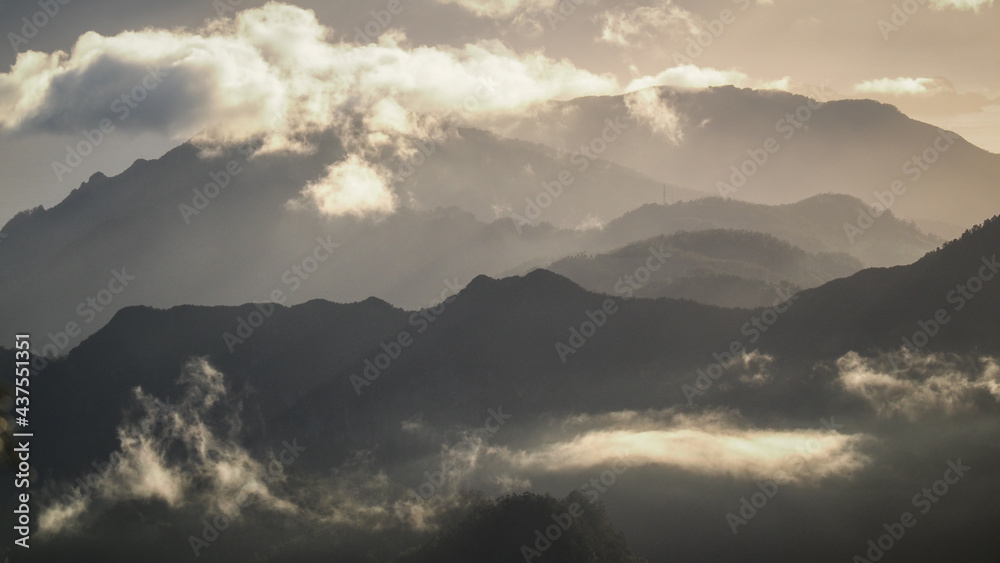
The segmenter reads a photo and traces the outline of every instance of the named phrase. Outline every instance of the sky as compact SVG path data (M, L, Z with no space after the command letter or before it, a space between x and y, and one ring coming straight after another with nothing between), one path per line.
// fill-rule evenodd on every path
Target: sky
M47 0L0 0L0 182L0 223L21 210L58 203L94 173L118 174L138 158L153 159L193 137L205 151L265 136L265 151L308 151L305 136L332 129L343 137L353 158L311 187L320 200L332 182L366 185L381 172L365 166L365 157L400 135L431 131L446 119L486 128L498 116L521 112L545 100L620 93L654 85L699 88L729 84L845 98L871 98L895 105L913 118L953 130L987 151L1000 153L1000 73L983 70L1000 68L1000 10L992 0L864 1L747 0L608 2L597 0L383 0L364 2L267 3L250 0L187 0L178 2ZM375 208L393 206L390 193L359 190L352 196ZM360 133L347 115L364 119Z

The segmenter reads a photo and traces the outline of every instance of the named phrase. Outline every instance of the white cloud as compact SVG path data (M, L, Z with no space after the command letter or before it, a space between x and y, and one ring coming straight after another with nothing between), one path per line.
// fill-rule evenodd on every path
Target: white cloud
M692 13L681 7L674 4L672 0L663 0L651 6L616 7L601 14L598 18L602 26L600 40L619 46L637 46L641 41L666 36L679 37L699 33L701 27Z
M135 397L142 416L119 427L120 448L98 472L80 477L91 489L91 493L70 493L42 504L39 517L39 535L48 536L86 530L114 505L140 500L156 500L164 503L181 518L200 513L209 516L227 514L232 520L246 510L278 513L289 526L302 530L329 532L334 525L369 529L404 524L418 530L434 529L436 517L463 500L458 496L440 495L429 501L414 499L405 486L393 482L374 463L370 452L360 451L323 477L299 473L292 488L283 466L295 463L298 455L308 456L312 450L291 437L283 442L301 450L284 450L256 459L241 444L240 404L227 388L222 374L201 358L187 363L179 382L187 388L179 404L165 403L136 388Z
M722 70L709 67L702 67L692 64L684 64L668 68L653 76L646 75L632 80L626 87L626 91L632 91L653 86L668 86L680 88L693 88L698 89L719 86L730 85L760 89L789 90L791 86L791 80L788 76L776 80L764 81L753 79L744 73L736 70Z
M554 60L539 52L520 54L494 39L457 47L405 47L406 39L399 30L382 33L377 44L332 43L332 31L320 24L312 11L285 4L269 3L264 6L240 11L234 19L213 21L197 32L148 29L105 37L93 32L82 35L70 53L23 52L9 72L0 75L0 129L72 133L97 128L102 119L109 119L117 128L159 133L194 142L208 151L251 141L261 142L260 152L311 151L310 137L325 131L337 132L352 158L332 164L328 177L307 188L323 211L339 213L392 210L393 199L373 162L380 149L394 150L400 137L423 137L439 133L443 122L483 126L498 116L518 112L545 100L616 93L621 90L616 78L579 69L567 60ZM121 96L139 92L143 98L132 107L120 103ZM143 84L156 87L142 92ZM128 115L116 112L127 106Z
M348 112L365 112L387 98L412 112L459 115L473 121L478 114L517 110L546 99L615 93L619 88L615 77L580 70L567 60L556 61L538 53L519 55L498 41L485 41L460 47L403 47L406 38L397 32L384 33L378 44L358 45L328 42L330 30L319 24L313 12L289 5L273 3L242 11L234 21L215 21L200 33L147 30L104 37L92 32L82 35L70 54L23 53L9 72L0 76L0 126L9 129L37 127L62 114L93 127L101 117L117 117L108 109L112 99L140 84L148 67L158 67L168 73L160 92L151 92L139 109L163 113L163 125L174 131L202 130L203 142L239 142L265 133L286 140L341 124ZM275 115L281 118L278 130L270 130ZM106 84L105 91L92 88Z
M58 500L42 508L39 519L39 530L42 535L56 534L83 524L81 517L95 504L139 500L159 500L174 508L197 499L208 510L219 512L227 511L235 498L242 496L253 498L256 506L272 510L287 511L294 510L291 504L275 496L261 477L266 474L264 463L254 460L234 438L239 427L238 409L228 404L223 376L203 359L191 361L185 368L180 381L188 387L180 404L166 404L136 388L135 395L144 415L137 421L123 424L118 430L120 447L100 474L94 473L84 478L93 490L89 496L75 495ZM180 462L168 462L168 451L186 450L186 458ZM209 419L221 420L221 428L210 428Z
M579 417L574 424L586 427L573 438L549 443L527 450L503 453L510 463L525 470L553 472L577 470L608 465L624 453L632 465L657 465L705 475L750 478L772 477L780 471L792 481L815 480L835 476L847 476L864 467L870 459L859 450L869 438L863 435L847 435L825 430L781 430L755 429L742 424L731 414L680 415L669 411L649 412L622 411L594 417Z
M517 13L531 13L553 8L558 4L560 0L435 0L443 4L453 4L458 5L480 17L497 18L509 17Z
M945 358L933 355L909 356L904 359L905 369L898 372L892 369L885 358L865 358L854 352L850 352L837 360L838 381L846 391L863 399L883 418L899 417L914 420L931 413L953 414L974 409L977 397L986 396L1000 403L1000 366L994 358L982 358L978 372Z
M953 90L948 82L939 78L915 78L900 77L896 78L883 78L864 81L854 86L855 92L867 94L910 95L929 95Z
M352 215L359 217L392 213L396 206L396 199L388 186L387 174L356 155L349 155L346 159L329 166L323 178L306 186L302 193L305 198L312 201L322 213L332 216Z
M667 86L689 88L703 88L726 85L744 85L750 83L750 78L744 73L733 70L720 70L709 67L701 67L691 64L686 64L666 69L654 76L645 76L632 80L625 90L632 91L653 86Z
M970 10L977 12L984 7L992 7L994 0L931 0L931 8L940 9Z
M644 124L655 134L662 136L675 144L679 144L683 136L681 128L681 119L678 113L672 105L669 99L665 99L660 90L656 88L648 88L628 93L623 97L630 117L639 123Z

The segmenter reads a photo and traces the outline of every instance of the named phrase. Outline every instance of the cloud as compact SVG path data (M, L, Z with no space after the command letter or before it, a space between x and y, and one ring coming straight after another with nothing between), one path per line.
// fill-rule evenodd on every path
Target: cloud
M977 12L984 7L992 7L994 0L931 0L931 7L935 9L942 9L969 10Z
M328 533L333 527L370 530L402 525L417 531L434 530L438 517L466 501L461 495L442 494L429 501L416 500L407 488L391 481L382 469L376 466L372 453L361 449L326 475L318 476L287 472L283 467L293 464L300 453L287 448L290 442L304 457L311 451L292 437L282 443L286 449L257 458L241 445L241 404L226 386L224 375L202 358L189 361L177 382L186 389L180 403L169 404L136 389L134 394L139 415L136 420L123 422L118 431L120 447L97 471L80 478L91 489L89 493L78 489L42 503L39 519L39 534L48 537L103 527L101 520L114 506L135 501L157 501L166 504L175 526L222 514L234 520L247 511L275 513L305 536L316 529ZM457 448L446 453L452 458L468 455ZM523 481L496 479L501 485L512 486ZM55 484L55 489L68 490L66 484Z
M955 91L950 83L942 78L915 78L900 77L896 78L884 78L864 81L854 86L854 91L859 93L870 94L913 95L931 95L944 92Z
M639 123L643 123L655 134L662 136L675 144L679 144L683 136L681 128L681 118L669 99L664 98L663 93L659 88L648 88L628 93L623 97L630 117Z
M583 95L613 94L621 90L616 78L580 69L567 60L554 60L539 52L519 54L495 39L454 47L406 46L406 36L394 29L380 35L379 42L363 45L330 41L334 31L320 24L312 11L281 3L241 11L234 18L211 21L198 31L150 29L125 32L107 38L91 31L81 36L70 53L23 52L8 73L0 74L0 130L78 134L96 128L106 118L118 129L165 134L182 141L190 138L207 152L252 141L260 153L314 150L309 138L325 132L337 133L349 154L368 162L367 166L355 159L332 161L329 175L307 189L322 210L343 213L392 210L392 202L374 162L380 150L393 147L401 136L420 137L433 134L446 124L482 125L499 115L519 112L539 102Z
M519 13L533 13L553 8L558 4L560 0L435 0L439 3L458 5L477 16L496 19L509 17Z
M647 40L670 36L676 38L699 33L702 28L692 13L668 0L663 0L651 6L616 7L601 14L598 18L601 28L600 40L617 46L634 47Z
M883 418L901 417L913 421L934 412L948 415L975 410L979 398L991 398L993 402L1000 402L1000 365L994 358L982 358L975 364L935 355L903 355L904 369L897 371L894 366L899 362L900 355L865 358L854 352L850 352L837 360L838 382L847 392L864 400Z
M626 91L632 91L655 86L668 86L678 88L689 88L698 89L728 85L734 86L787 91L791 89L792 83L790 77L784 77L776 80L764 81L753 79L744 73L736 70L722 70L709 67L702 67L692 64L685 64L668 68L653 76L649 75L634 79L626 86Z
M95 126L102 117L119 118L110 108L112 102L140 85L151 68L167 73L160 85L140 102L120 126L160 126L174 132L200 131L201 142L237 144L265 134L277 144L346 124L349 115L364 114L387 98L412 112L456 116L472 121L480 114L518 110L539 101L583 95L615 93L619 88L615 77L582 71L566 60L553 60L540 53L517 54L498 41L484 41L460 47L404 47L405 37L399 32L384 33L378 44L358 45L328 42L331 30L321 25L312 11L284 4L272 3L240 12L235 19L214 21L198 33L149 29L106 37L90 32L80 37L71 54L24 52L9 72L0 76L0 126L8 130L33 129L61 130L75 133L77 127ZM132 118L141 114L147 116L145 123Z
M233 500L242 496L252 498L257 506L285 512L295 510L292 505L274 495L263 476L267 474L265 462L254 460L236 439L240 426L238 405L228 401L222 373L216 370L203 359L189 361L179 381L187 388L181 403L174 405L165 403L136 388L135 398L142 412L140 420L123 423L118 432L120 447L98 474L94 472L83 480L92 488L89 495L78 494L68 495L42 508L39 519L39 531L42 535L57 534L81 525L85 514L95 506L135 500L159 500L173 509L192 502L202 504L207 511L226 512ZM187 454L179 461L168 461L168 453L179 448ZM217 428L212 428L208 420L218 420Z
M666 69L654 76L645 76L632 80L625 90L632 91L653 86L669 86L687 88L703 88L726 85L742 85L750 82L750 78L744 73L733 70L720 70L709 67L701 67L691 64L686 64Z
M344 160L329 166L323 178L306 186L302 193L306 199L312 201L322 213L332 216L352 215L358 217L392 213L396 206L396 199L388 186L387 173L366 162L357 155L350 155Z
M669 411L649 412L621 411L604 415L579 417L568 425L585 427L572 438L554 441L531 449L504 453L511 464L526 470L553 472L577 470L607 465L625 453L631 464L662 466L704 475L749 478L771 477L781 471L791 481L810 481L836 476L847 476L864 467L870 460L860 449L869 439L866 435L847 435L825 430L785 430L755 429L740 423L735 415L724 413L681 415Z

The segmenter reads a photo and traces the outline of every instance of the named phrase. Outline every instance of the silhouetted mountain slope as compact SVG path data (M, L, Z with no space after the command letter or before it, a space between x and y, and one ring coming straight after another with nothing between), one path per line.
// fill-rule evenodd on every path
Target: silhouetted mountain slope
M1000 207L1000 194L994 189L1000 179L1000 156L980 149L953 133L944 133L932 125L912 120L894 107L870 100L838 100L821 104L804 96L778 91L742 89L726 86L705 89L655 88L656 95L631 101L639 116L666 114L676 116L678 130L655 134L649 125L639 124L606 148L601 157L631 168L660 181L719 194L721 181L737 189L727 195L749 201L774 204L794 202L823 192L844 193L875 203L875 192L888 192L895 179L903 182L904 192L895 196L890 209L902 216L963 225L979 223ZM631 116L625 96L592 97L550 102L544 110L512 120L504 131L510 136L575 149L599 136L605 118ZM746 170L753 172L741 180L732 167L740 168L749 160ZM766 154L761 153L767 139L774 139L776 149ZM836 220L853 222L857 214L852 210ZM762 164L754 163L750 150ZM980 205L965 205L972 200Z
M268 298L275 289L283 291L289 305L320 297L344 303L375 295L405 307L422 307L446 290L445 280L460 286L479 273L520 272L581 251L601 252L678 230L729 228L766 232L811 252L847 252L869 266L909 263L940 242L885 214L853 238L844 232L845 223L857 222L864 206L859 200L835 196L819 196L778 209L730 201L645 206L609 223L604 230L575 231L564 228L601 224L645 202L660 200L663 183L598 157L581 170L580 155L476 130L459 129L436 141L412 142L421 162L392 186L408 206L380 222L347 217L332 219L320 216L307 204L286 206L344 156L339 140L328 136L315 139L315 153L248 156L239 150L204 158L188 143L155 160L141 160L113 179L97 173L52 209L36 209L13 218L2 230L6 236L0 252L0 330L52 334L55 345L60 332L80 332L54 351L62 354L106 322L121 307L130 305L235 304ZM335 255L306 276L293 272L315 253ZM135 277L123 292L108 293L121 277ZM400 159L385 155L385 166L392 170L406 169ZM559 191L551 187L566 171L573 179ZM658 143L648 139L628 150L654 150ZM688 199L698 194L671 188L671 198ZM509 218L512 213L541 223L533 227ZM328 248L316 250L322 240Z
M523 212L524 200L544 191L542 184L570 166L567 157L530 143L506 140L481 131L462 129L439 141L427 141L421 163L393 186L409 204L382 221L320 215L309 203L289 207L306 185L324 176L326 167L344 157L337 138L314 138L318 150L312 154L275 154L248 156L248 149L201 159L196 148L186 143L154 161L139 161L115 178L96 174L55 207L19 214L2 229L6 237L0 248L0 330L58 334L71 322L81 333L69 347L109 320L115 310L127 305L234 304L269 298L274 289L282 290L290 305L318 297L341 301L360 300L372 294L413 308L425 305L446 290L445 280L460 286L479 273L498 273L540 256L558 256L579 251L579 233L551 227L552 223L573 226L595 219L606 220L660 196L661 185L610 162L577 178L544 213L541 226L533 227L496 217ZM116 275L135 278L124 291L107 292ZM313 255L323 258L317 271L300 272ZM395 171L403 163L387 158L386 167Z
M923 233L912 224L902 221L889 213L876 218L862 234L850 238L845 231L845 221L853 222L865 207L863 202L853 197L834 194L821 194L793 204L769 206L719 198L708 198L666 206L647 205L637 209L608 224L596 238L591 248L610 249L620 247L635 241L675 232L714 229L745 230L769 234L809 252L843 252L855 257L868 266L881 266L909 264L944 241L940 238Z
M683 232L653 238L601 255L578 255L554 262L546 268L572 280L591 290L612 295L683 298L724 307L747 307L768 306L774 301L778 287L793 292L857 272L863 267L858 260L842 253L809 253L769 235L744 231L711 229L702 231Z
M67 357L45 368L45 378L59 384L45 387L42 401L61 415L46 419L45 435L67 441L76 430L64 426L68 420L88 419L88 439L46 448L44 466L70 471L108 454L114 443L114 428L134 386L158 396L179 396L177 377L188 357L204 356L230 377L233 393L253 395L246 403L253 411L246 430L263 442L270 436L296 435L323 441L308 464L330 464L376 436L396 434L401 420L421 411L431 423L468 418L498 404L520 402L534 409L559 412L629 404L635 396L646 395L652 406L666 399L649 393L642 375L708 357L736 335L746 311L718 309L686 301L617 300L587 292L560 276L540 270L521 278L477 278L456 298L439 309L407 314L375 299L345 306L315 301L289 308L279 306L243 344L227 345L225 334L239 335L240 317L249 321L258 306L224 307L126 308ZM372 380L360 385L351 376L364 377L366 369L404 332L410 341ZM382 447L387 456L411 446L387 438ZM579 342L581 326L603 319L595 333ZM447 405L429 411L426 405Z
M994 217L909 266L865 270L847 278L836 280L817 288L801 292L799 301L794 308L784 315L764 341L765 347L787 355L806 351L818 357L832 357L850 350L897 349L904 345L904 337L917 348L934 351L952 351L968 353L996 353L1000 348L1000 335L995 315L1000 309L1000 284L996 278L1000 267L996 260L1000 246L1000 219ZM943 310L944 324L934 319Z
M255 420L272 416L297 403L336 367L356 359L360 351L376 347L381 340L393 338L395 329L405 323L407 314L375 298L344 306L317 300L292 308L269 304L220 307L178 306L167 311L144 307L130 307L120 310L108 325L71 352L64 362L56 362L43 373L59 386L43 385L37 391L50 416L39 417L41 441L58 441L38 457L52 462L48 469L68 472L107 456L115 444L114 428L120 423L134 388L139 387L157 397L179 397L184 384L177 382L183 366L192 357L207 356L221 369L237 375L232 383L233 392L246 397ZM71 419L87 420L85 440L64 441L75 431L64 426Z
M458 297L435 308L410 314L373 299L345 306L316 301L289 308L279 306L241 345L225 341L225 332L238 336L239 318L248 319L258 306L227 307L128 308L66 358L48 368L45 403L61 415L44 434L68 441L67 420L90 419L88 443L104 443L98 451L79 442L49 451L68 451L72 457L100 454L113 446L113 430L132 387L140 386L160 396L176 393L176 375L189 356L206 356L231 378L235 392L258 394L250 403L257 413L247 427L261 436L300 435L325 442L309 463L329 464L377 436L381 438L384 456L401 456L412 447L392 438L402 420L419 412L431 423L472 418L490 406L519 403L529 413L624 408L650 408L677 401L679 389L672 384L740 341L749 349L760 346L786 360L812 362L848 352L897 348L902 335L912 335L920 320L932 319L937 308L950 308L948 292L984 267L980 257L992 258L1000 236L996 219L911 266L868 270L802 293L761 332L747 327L760 311L726 310L684 301L613 298L589 293L560 276L541 269L523 277L498 280L478 276ZM987 280L971 306L956 312L927 348L932 350L986 353L1000 350L994 315L1000 291Z
M869 407L840 390L826 366L849 350L865 353L897 349L900 335L910 335L939 308L955 307L946 296L955 286L982 272L982 288L935 333L923 350L974 356L1000 353L1000 333L995 320L1000 290L988 276L1000 237L1000 219L994 219L909 266L867 270L800 293L783 313L727 309L670 299L622 299L590 293L560 276L540 269L517 279L477 277L458 296L435 308L408 313L377 299L342 305L316 300L291 307L259 305L224 307L124 308L111 322L41 374L31 396L46 415L38 418L32 458L41 480L38 485L87 473L115 450L123 420L137 423L136 387L170 407L187 393L180 375L189 359L200 355L225 374L224 410L238 412L241 421L231 438L261 459L277 444L294 437L310 449L293 468L303 476L320 475L364 453L402 487L419 487L419 477L451 441L449 429L477 427L491 408L511 416L498 443L516 450L538 439L537 430L585 414L691 408L686 393L698 374L730 353L733 342L774 355L776 364L735 362L697 401L698 408L736 409L749 420L767 426L809 427L831 411L855 421L870 415ZM447 532L420 553L432 558L437 550L465 550L468 546ZM765 319L768 328L750 338L753 319ZM412 427L444 432L417 439ZM481 529L482 520L472 519L456 529ZM123 518L130 508L125 505L108 518ZM226 423L203 414L206 424Z
M475 275L523 271L525 264L541 265L583 251L608 250L665 233L727 225L770 233L810 251L846 251L864 260L893 264L911 260L937 242L886 215L851 245L836 220L820 221L829 205L823 201L774 208L721 200L644 206L601 229L582 231L560 230L545 223L533 228L505 218L483 224L468 212L452 208L423 211L401 210L379 222L351 218L325 219L307 210L292 210L284 206L339 150L333 142L314 157L261 156L247 161L237 154L206 160L199 159L193 146L183 145L156 161L141 161L117 178L97 175L55 208L17 216L5 230L9 236L0 247L0 311L7 330L51 335L47 354L64 353L107 321L121 307L138 304L165 307L181 304L227 304L268 299L277 290L288 305L319 297L344 302L374 295L410 307L422 306L460 287ZM226 168L230 156L243 170L196 215L181 216L178 205L192 205L193 189ZM438 147L443 167L453 158L445 150L481 151L458 140ZM486 167L475 167L482 175L482 185L490 184ZM856 209L857 202L843 197L842 207ZM433 171L430 159L421 170Z

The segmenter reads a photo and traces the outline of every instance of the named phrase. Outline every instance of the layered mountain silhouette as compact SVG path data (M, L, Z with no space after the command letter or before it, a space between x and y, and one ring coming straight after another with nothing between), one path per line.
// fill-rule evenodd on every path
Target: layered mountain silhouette
M1000 218L994 218L910 266L868 269L784 299L790 305L753 338L746 332L752 318L768 319L763 310L724 309L683 300L610 297L586 291L566 278L543 270L505 279L476 278L454 298L432 309L404 311L375 298L347 305L315 300L291 307L263 303L229 307L125 307L102 329L44 370L45 383L34 395L49 413L37 423L38 473L48 479L70 479L107 459L120 445L122 420L136 421L144 407L136 403L137 392L161 402L163 409L191 399L183 373L192 358L203 358L225 374L226 408L237 408L242 421L232 439L259 457L292 435L310 450L293 468L306 475L349 463L357 451L377 451L377 460L390 474L403 476L438 449L433 443L414 441L407 425L444 429L458 421L474 421L497 408L513 417L503 443L516 444L547 418L629 410L683 408L693 373L727 353L733 340L777 358L770 385L735 384L742 368L729 366L731 380L701 400L703 405L728 405L763 423L780 411L785 420L809 420L835 405L842 417L863 415L865 408L839 392L829 393L830 377L804 376L806 367L830 362L850 351L867 354L896 350L943 307L950 315L915 352L982 356L1000 353L1000 335L993 319L1000 293L989 277L996 274L995 249L1000 241ZM514 501L500 501L417 548L404 561L474 550L469 541L480 548L498 540L478 535L492 519L514 519ZM720 233L708 232L685 242L686 233L673 240L708 251ZM963 308L956 308L955 285L978 288ZM600 544L621 557L632 557L620 543ZM96 520L103 526L122 515L112 511ZM781 256L789 247L762 236ZM593 333L582 327L589 321L598 327ZM222 424L227 418L212 418L206 424ZM565 544L572 552L582 537ZM410 536L410 546L425 541Z
M866 212L867 207L862 201L850 196L831 194L820 194L792 204L770 206L717 198L708 198L667 206L645 205L611 222L603 229L599 241L605 245L623 246L633 242L672 232L708 229L737 229L769 234L809 252L842 252L854 256L866 266L885 266L909 264L945 241L941 238L925 233L911 223L899 219L889 212L874 219L860 235L844 225L856 225L859 215Z
M862 202L845 196L819 196L793 205L772 207L716 198L666 205L648 204L611 221L603 228L576 230L557 228L543 221L538 226L506 218L484 222L468 211L451 207L424 211L403 209L379 221L346 217L329 220L308 209L289 209L286 205L323 165L321 159L265 156L246 161L239 154L203 160L192 145L184 145L155 161L142 161L114 179L97 174L54 208L23 213L3 227L7 237L0 249L2 295L0 302L4 327L47 335L53 346L47 354L64 353L109 320L120 307L137 304L165 307L182 304L226 304L271 299L276 290L284 303L294 304L318 297L338 301L361 300L372 294L406 307L426 306L480 274L503 275L518 273L582 252L603 252L664 234L723 227L765 232L811 252L847 252L866 265L892 265L910 262L942 242L887 213L878 217L861 235L850 238L844 226L866 208ZM225 169L232 160L241 170L215 198L202 200L203 210L194 209L195 189ZM477 183L489 184L493 177L474 167L481 174ZM713 303L713 294L728 291L722 286L701 297ZM558 163L531 152L554 168ZM44 299L48 305L40 309L31 304ZM456 141L452 144L469 151L468 143ZM185 215L182 205L197 213Z
M792 299L775 295L771 301L791 304L761 329L749 322L763 310L724 309L683 300L612 297L589 292L563 277L544 270L499 280L478 276L462 292L435 308L407 312L374 298L344 305L315 300L292 307L254 303L235 307L128 307L118 312L108 325L44 371L53 384L39 391L58 417L46 417L44 435L61 443L45 450L60 453L49 467L67 473L113 450L121 411L101 404L125 405L136 386L158 397L180 395L177 375L191 357L205 357L223 373L232 374L232 389L246 391L255 414L247 429L262 440L271 435L299 435L323 441L325 454L314 453L311 463L333 463L370 438L395 434L403 419L432 405L448 405L423 414L433 424L471 417L495 404L519 403L540 412L656 407L685 401L679 383L739 340L746 350L760 349L787 361L807 363L834 359L850 351L865 353L896 350L942 307L950 317L921 349L927 353L994 354L1000 352L1000 340L993 317L1000 290L988 281L958 311L956 287L981 273L992 274L1000 222L994 219L910 266L870 269L799 293ZM597 333L579 343L580 326L593 318L604 318ZM398 348L388 367L374 367L374 360ZM67 420L88 419L86 428L65 427ZM386 453L405 446L388 441L381 443ZM410 344L397 347L402 334Z
M1000 156L978 148L955 134L909 118L894 107L870 100L840 100L826 102L822 90L809 97L778 91L753 90L724 86L695 90L659 86L655 95L592 97L550 102L543 111L511 121L505 134L576 151L600 136L606 118L638 116L631 131L602 151L601 158L627 166L657 180L748 201L773 204L790 203L824 192L844 193L876 204L875 192L888 192L884 199L895 213L909 218L934 220L926 224L949 238L992 215L1000 206L1000 198L994 188L1000 178ZM666 131L648 124L659 114L661 122L676 122L676 126ZM891 194L891 184L900 180L899 195ZM771 152L764 150L766 139L774 139ZM757 155L758 165L748 151ZM974 201L977 205L959 204Z
M792 293L852 274L862 268L860 261L846 254L822 253L809 253L769 235L747 231L711 230L675 233L632 244L607 254L574 256L552 263L546 269L564 276L592 291L622 296L687 298L698 302L728 307L747 307L769 306L781 290Z
M694 91L660 88L642 94L552 102L536 114L497 125L496 130L452 129L378 156L378 165L399 172L390 186L398 207L388 214L324 216L302 191L346 155L340 140L327 135L310 139L316 151L291 154L203 153L190 142L111 178L97 173L54 208L25 211L3 226L0 262L0 328L32 334L32 468L42 543L29 557L44 561L116 560L152 544L165 546L148 560L431 561L608 561L713 560L846 561L860 551L829 535L829 522L846 525L851 537L870 537L947 467L975 467L945 500L964 510L935 509L893 555L943 559L954 541L980 560L995 555L981 537L999 487L997 435L1000 284L1000 216L978 223L998 210L999 157L869 100L815 103L799 95L723 88ZM5 462L14 462L10 390L0 392ZM814 442L820 451L774 461L790 444ZM977 224L949 242L921 227L947 234ZM14 364L13 351L0 347L0 362ZM776 545L776 532L799 540Z

